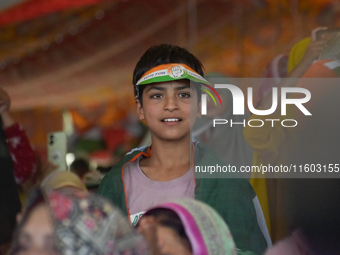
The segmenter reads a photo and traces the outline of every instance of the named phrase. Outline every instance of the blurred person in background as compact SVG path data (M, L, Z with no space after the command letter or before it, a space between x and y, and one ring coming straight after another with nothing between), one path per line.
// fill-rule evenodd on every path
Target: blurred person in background
M133 230L128 221L118 209L105 199L98 196L82 193L70 193L63 190L56 190L44 195L40 189L32 193L27 205L24 213L17 227L9 254L47 254L51 255L58 254L75 254L79 255L92 254L100 255L109 254L137 254L149 254L147 245L143 238Z
M286 181L289 214L292 224L292 234L287 238L279 242L272 248L268 250L267 255L279 255L284 254L303 255L307 254L316 255L335 255L340 254L340 244L339 240L340 232L340 190L339 165L340 137L339 133L340 125L339 110L340 106L339 99L340 95L339 78L331 79L326 77L335 77L335 73L326 64L336 61L340 67L338 60L340 50L336 50L334 55L327 57L327 62L320 60L313 64L304 75L309 77L315 75L316 79L300 80L297 86L306 86L315 96L315 100L308 105L308 110L312 111L313 117L305 119L299 134L296 138L295 145L290 151L290 159L293 164L311 167L322 167L322 172L310 172L304 175L304 179L291 179ZM325 47L324 52L340 47L339 34ZM328 79L320 79L322 75Z
M73 162L70 167L70 171L76 174L81 180L85 185L88 190L89 191L93 193L97 192L97 190L101 181L103 177L103 175L99 170L95 170L95 171L90 170L88 161L82 158L78 158L73 161Z
M50 211L41 192L39 191L34 191L28 199L25 207L25 211L23 215L18 217L18 224L16 228L10 250L8 254L38 254L61 255L57 246L54 233L53 220L51 216Z
M87 194L88 192L83 182L79 178L78 176L73 173L66 171L61 171L55 170L51 172L43 179L41 183L36 183L36 185L40 184L40 187L42 191L47 193L56 190L60 190L64 192L73 193L82 193ZM36 229L34 226L36 223L39 230L39 226L47 226L49 222L45 222L47 218L44 212L45 211L44 206L40 206L37 210L37 217L32 219L32 232ZM20 221L27 211L32 210L29 208L23 208L24 212L20 212L17 216L17 221ZM33 186L30 191L35 190ZM28 206L30 206L30 202L28 202Z
M265 255L284 255L288 254L293 255L335 255L340 254L340 245L339 241L340 231L340 206L340 179L290 179L286 187L289 191L289 196L291 216L294 228L292 234L287 238L279 242L267 251ZM319 163L323 162L327 164L330 162L321 161L319 156Z
M219 214L210 206L202 202L188 198L182 198L152 208L143 215L137 226L137 230L142 234L148 242L153 254L166 254L173 255L177 254L188 255L221 255L250 255L255 254L249 251L243 251L237 248L228 226Z
M13 230L15 226L15 221L16 215L20 210L21 206L17 184L22 184L28 180L37 167L37 163L35 154L22 127L14 121L9 112L10 106L10 99L8 95L4 90L0 88L0 126L2 127L0 130L0 164L1 168L0 185L0 254L4 254L8 248L12 235Z
M82 191L86 193L87 193L87 190L85 185L79 177L75 174L67 171L63 171L55 170L45 177L42 182L40 186L42 190L46 191L44 192L49 192L56 189L60 189L74 191Z
M82 180L84 180L84 175L90 171L89 169L89 165L88 161L82 158L76 158L72 163L70 166L70 171L74 173Z
M30 178L35 171L37 167L37 161L35 153L30 144L25 132L21 126L14 120L9 112L10 108L10 99L8 95L4 90L0 88L0 114L2 121L2 127L5 134L7 143L13 164L14 174L17 183L21 184Z
M138 231L143 234L145 238L149 243L153 250L153 254L166 254L173 255L177 254L188 255L196 255L200 254L213 255L215 254L236 255L236 247L233 238L227 225L218 213L208 205L196 200L187 198L184 198L167 203L155 207L147 211L142 217L137 226Z
M248 119L259 119L263 120L265 124L260 128L245 127L244 132L245 139L254 150L254 154L253 165L258 166L262 164L281 164L288 163L283 154L282 144L288 137L287 130L280 125L271 126L270 122L266 122L265 119L272 119L287 118L287 116L279 116L279 107L273 114L265 116L253 115ZM275 241L283 238L289 233L289 229L286 214L286 204L287 200L285 196L286 191L283 179L269 179L259 178L253 173L250 181L259 198L260 202L265 214L268 207L268 212L266 219L270 226L271 238ZM285 80L284 78L276 87L302 87L296 84L300 79L319 57L328 40L322 39L317 40L316 35L317 31L326 29L323 26L312 31L310 38L306 38L298 42L292 49L289 55L288 64L288 73ZM269 93L259 101L257 108L261 110L270 108L272 104L272 93Z

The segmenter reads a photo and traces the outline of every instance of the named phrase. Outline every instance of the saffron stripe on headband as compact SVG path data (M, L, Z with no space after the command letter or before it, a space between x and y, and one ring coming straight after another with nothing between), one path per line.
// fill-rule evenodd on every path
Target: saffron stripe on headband
M169 64L165 64L157 66L151 69L142 76L138 81L136 85L144 85L157 82L163 82L184 79L188 79L195 82L204 84L208 85L211 84L200 75L191 68L185 64L173 63Z

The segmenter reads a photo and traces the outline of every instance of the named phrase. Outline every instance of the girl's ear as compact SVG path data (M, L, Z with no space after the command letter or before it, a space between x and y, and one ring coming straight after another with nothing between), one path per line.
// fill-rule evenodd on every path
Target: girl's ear
M145 119L144 112L142 105L140 103L139 99L135 99L135 102L137 115L139 119L139 120L143 120Z

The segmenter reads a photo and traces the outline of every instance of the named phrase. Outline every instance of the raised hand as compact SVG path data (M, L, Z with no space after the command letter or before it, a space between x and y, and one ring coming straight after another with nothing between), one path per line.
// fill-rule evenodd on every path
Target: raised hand
M4 90L0 88L0 114L1 116L4 112L8 112L10 107L10 101L11 103L9 95Z
M172 75L177 78L178 77L182 76L184 74L184 70L183 70L178 66L174 66L172 69Z

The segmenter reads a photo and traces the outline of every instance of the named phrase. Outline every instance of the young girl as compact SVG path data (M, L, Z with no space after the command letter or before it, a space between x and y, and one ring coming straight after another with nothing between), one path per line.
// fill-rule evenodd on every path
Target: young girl
M9 254L47 254L51 255L64 254L72 254L85 255L94 254L98 255L121 254L148 254L147 246L143 238L132 229L128 221L117 208L113 206L106 200L100 197L80 192L58 191L55 190L45 196L38 190L32 197L17 228L10 252Z
M173 255L177 254L188 255L222 255L253 254L249 252L236 251L236 246L228 227L220 215L215 210L205 203L193 199L185 198L173 202L160 205L153 208L146 212L140 220L137 226L138 231L143 234L145 238L148 242L153 255L162 254Z

